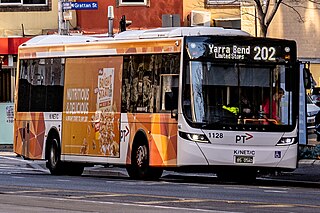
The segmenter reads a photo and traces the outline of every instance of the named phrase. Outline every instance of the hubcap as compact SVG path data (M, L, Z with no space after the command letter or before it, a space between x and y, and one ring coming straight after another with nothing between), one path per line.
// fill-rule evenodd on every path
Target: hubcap
M138 167L142 167L144 164L144 163L148 156L147 155L147 148L144 144L143 146L139 146L137 150L136 157Z
M50 159L52 167L55 167L57 163L57 155L55 145L54 143L56 143L56 140L53 140L53 142L51 146L50 155Z

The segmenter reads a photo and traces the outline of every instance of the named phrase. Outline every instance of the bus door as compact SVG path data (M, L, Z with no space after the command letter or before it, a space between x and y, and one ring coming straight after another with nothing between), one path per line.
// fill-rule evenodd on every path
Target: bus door
M299 124L298 128L299 130L299 144L306 145L308 142L308 138L307 119L307 107L306 102L307 104L306 97L306 89L310 89L311 87L312 82L312 78L309 67L310 67L310 62L301 62L297 65L300 67L298 67L300 75L299 90L300 88L299 105Z
M100 148L99 153L105 156L116 157L120 157L120 134L121 100L121 85L120 68L123 60L122 57L108 57L103 60L104 65L102 66L103 68L99 70L97 84L98 82L97 91L96 116L98 116L99 121L98 126L95 130L98 138L99 138L99 146Z
M21 65L20 70L18 90L18 95L16 112L15 119L15 130L19 133L16 138L17 142L17 146L21 141L21 148L16 149L17 152L21 152L21 155L27 158L38 159L42 159L42 151L44 140L44 129L45 129L43 113L46 109L45 110L46 102L46 83L45 79L44 70L45 70L43 61L37 59L33 60L25 60L20 62Z
M29 121L23 121L22 124L22 145L23 143L22 150L22 155L28 158L29 156L29 152L30 136L30 125Z

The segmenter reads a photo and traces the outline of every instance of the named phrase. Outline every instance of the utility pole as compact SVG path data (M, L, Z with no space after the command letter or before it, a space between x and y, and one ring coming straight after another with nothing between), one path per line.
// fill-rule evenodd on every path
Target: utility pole
M61 35L68 35L69 33L69 26L68 21L64 19L64 13L66 10L65 8L70 5L70 9L71 7L71 2L69 2L66 0L58 0L58 34Z
M0 56L0 73L2 70L2 65L4 56Z
M114 17L114 13L113 6L108 6L108 15L107 13L108 17L108 35L109 37L113 37L113 33Z

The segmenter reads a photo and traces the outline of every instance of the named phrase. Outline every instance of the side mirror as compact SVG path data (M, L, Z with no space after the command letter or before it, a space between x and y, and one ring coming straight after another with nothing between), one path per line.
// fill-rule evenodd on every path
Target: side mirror
M291 73L289 69L285 69L285 90L288 91L292 91L294 83L294 77L292 71Z
M312 81L311 73L309 69L307 68L303 68L304 80L305 88L307 89L311 89Z
M172 92L166 92L165 95L165 110L170 110L171 112L171 118L173 118L177 119L178 117L177 109L175 109L175 105L174 103L178 100L174 100L174 93Z

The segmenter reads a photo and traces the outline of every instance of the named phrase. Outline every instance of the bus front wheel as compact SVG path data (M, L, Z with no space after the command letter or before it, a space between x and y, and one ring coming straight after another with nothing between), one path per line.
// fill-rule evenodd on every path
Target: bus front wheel
M131 165L127 166L127 171L130 177L134 179L155 180L160 178L162 174L163 170L160 168L150 167L149 164L149 148L147 144L148 143L140 143L138 144L134 144L132 150L131 161Z

